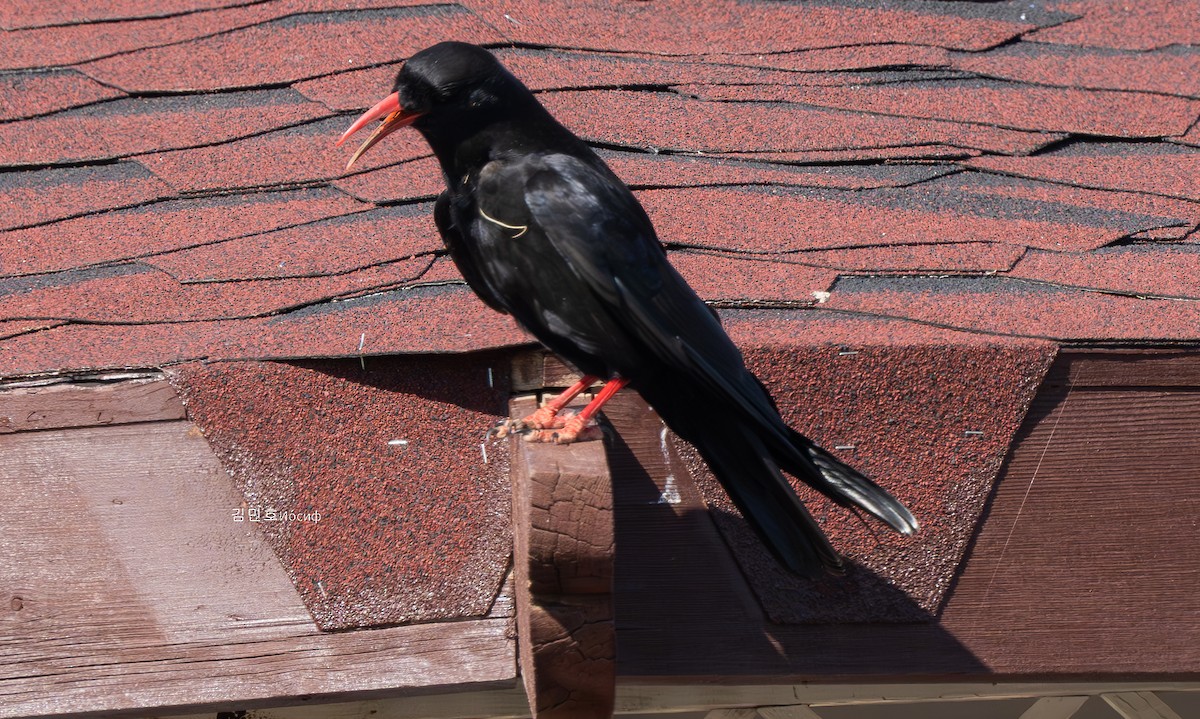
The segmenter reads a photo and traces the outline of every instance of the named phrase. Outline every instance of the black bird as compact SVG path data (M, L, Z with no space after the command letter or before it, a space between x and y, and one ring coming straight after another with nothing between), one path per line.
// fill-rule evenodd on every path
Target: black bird
M918 528L913 515L886 491L785 424L765 388L748 369L714 313L671 266L648 217L629 189L584 142L554 119L527 88L484 49L465 43L443 42L413 55L399 71L393 93L359 118L337 144L377 118L385 120L351 158L350 164L386 135L409 124L422 134L439 161L448 188L436 200L434 220L454 261L471 288L493 309L508 314L552 351L587 375L577 386L515 426L544 441L574 441L602 403L627 383L640 392L672 430L695 446L757 534L783 565L801 575L843 571L842 561L781 472L791 473L844 507L860 507L906 536ZM568 400L600 379L608 381L588 408L565 421L555 416Z

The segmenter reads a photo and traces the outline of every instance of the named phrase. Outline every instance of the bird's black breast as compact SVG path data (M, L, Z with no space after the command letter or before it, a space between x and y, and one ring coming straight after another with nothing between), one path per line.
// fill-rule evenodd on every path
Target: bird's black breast
M436 200L434 211L435 224L452 259L468 284L480 299L497 312L508 313L506 305L480 267L476 253L468 236L464 235L462 230L453 218L452 205L458 198L449 191L443 191Z

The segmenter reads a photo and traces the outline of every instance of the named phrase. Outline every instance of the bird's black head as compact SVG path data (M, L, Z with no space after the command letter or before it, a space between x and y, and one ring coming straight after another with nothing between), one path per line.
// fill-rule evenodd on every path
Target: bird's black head
M521 86L494 57L490 52L477 46L459 42L443 42L421 51L410 58L399 71L393 89L398 95L401 107L429 118L426 122L437 122L439 115L453 115L457 117L465 113L482 112L501 105L501 96Z
M343 136L339 144L371 121L382 117L384 121L353 156L350 164L385 136L395 130L410 124L422 133L439 156L479 135L485 128L512 118L521 118L526 124L537 123L548 116L527 88L518 80L488 51L475 45L458 42L443 42L416 53L401 67L393 87L394 92L362 116Z

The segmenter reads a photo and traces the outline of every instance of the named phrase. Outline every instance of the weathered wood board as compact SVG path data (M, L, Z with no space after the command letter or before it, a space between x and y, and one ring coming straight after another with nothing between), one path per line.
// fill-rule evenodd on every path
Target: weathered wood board
M179 420L0 434L0 592L0 717L134 710L149 707L244 709L306 701L512 686L515 679L515 648L508 617L331 634L318 632L282 567L251 523L234 519L242 499L194 426Z
M182 403L171 385L158 372L123 380L89 381L67 381L0 388L0 433L71 427L98 426L185 418L185 411Z
M529 443L513 436L513 505L516 608L520 645L520 666L534 717L541 719L602 719L612 714L615 694L615 630L613 622L613 539L611 479L602 442L592 441L563 446ZM537 408L533 400L516 400L512 404L512 416L523 417Z

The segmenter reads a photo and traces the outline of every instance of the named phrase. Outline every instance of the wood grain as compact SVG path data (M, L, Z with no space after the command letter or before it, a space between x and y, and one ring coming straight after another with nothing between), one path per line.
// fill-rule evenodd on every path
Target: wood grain
M611 482L602 442L582 442L565 446L528 443L514 437L512 462L515 586L521 669L534 717L543 719L607 717L612 715L615 692L615 634L612 609L613 547ZM531 400L513 401L513 417L525 416L535 408Z
M1123 350L1101 351L1063 350L1046 380L1047 384L1063 382L1075 387L1200 387L1200 363L1195 352L1150 351Z
M812 709L806 705L793 705L789 706L771 706L758 708L757 715L763 719L823 719Z
M181 419L185 416L184 407L168 381L160 375L126 381L112 382L65 381L40 386L0 389L0 434L14 432L71 427L99 426L151 421Z
M1131 388L1049 387L1036 399L1000 480L986 517L942 617L943 625L963 637L997 669L1011 672L1200 673L1200 629L1194 592L1200 580L1200 393L1189 388L1146 388L1137 374L1130 374Z
M520 352L514 356L511 365L511 382L514 392L526 392L568 387L581 377L578 371L562 362L562 360L542 349L534 349Z
M351 702L328 703L273 709L259 709L251 715L254 719L475 719L483 717L491 719L529 719L529 707L523 687L518 686L506 689L493 689L447 694L414 695L403 697ZM223 719L210 714L203 719Z
M1056 697L1045 697L1041 698L1022 714L1020 719L1071 719L1087 700L1088 696L1060 696Z
M291 582L251 522L235 522L233 511L243 501L193 424L175 421L15 433L0 436L0 528L0 649L0 717L181 707L249 708L297 703L305 697L383 696L421 690L510 686L515 679L515 650L506 618L329 634L317 631Z
M1160 680L1146 682L1112 677L1088 681L1052 678L1035 681L998 680L940 682L916 681L873 683L736 684L643 684L624 680L618 690L616 714L704 711L717 707L723 708L807 705L822 713L828 707L921 705L930 702L953 702L963 708L962 717L975 716L971 702L975 700L985 701L1046 698L1096 697L1105 693L1154 692L1159 695L1170 695L1175 704L1200 696L1200 682Z
M1168 706L1152 692L1127 692L1123 693L1107 693L1102 695L1103 700L1116 711L1124 719L1183 719L1180 715Z

